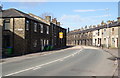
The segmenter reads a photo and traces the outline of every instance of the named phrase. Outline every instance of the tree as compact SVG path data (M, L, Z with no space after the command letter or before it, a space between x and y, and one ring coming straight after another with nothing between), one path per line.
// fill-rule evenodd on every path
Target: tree
M54 17L53 13L47 12L42 13L40 16L40 17L44 19L45 19L45 16L51 16L51 18L55 18Z

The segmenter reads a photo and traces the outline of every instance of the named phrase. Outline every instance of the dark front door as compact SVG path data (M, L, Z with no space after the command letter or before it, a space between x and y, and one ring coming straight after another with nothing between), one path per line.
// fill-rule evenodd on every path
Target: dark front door
M101 38L100 40L100 47L101 45Z
M3 43L2 41L3 47L4 48L10 47L10 36L8 35L4 35L3 38Z
M8 35L4 35L2 39L2 56L4 57L7 53L7 48L11 47L10 46L10 36Z
M118 46L118 37L117 39L117 48Z

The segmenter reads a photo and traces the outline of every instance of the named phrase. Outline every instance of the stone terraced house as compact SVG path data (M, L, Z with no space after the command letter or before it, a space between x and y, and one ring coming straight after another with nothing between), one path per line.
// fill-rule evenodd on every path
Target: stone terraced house
M79 29L71 31L70 30L68 34L67 32L67 45L86 45L93 46L104 47L119 48L120 46L120 18L119 16L117 21L108 21L107 24L102 22L101 23L100 25L94 26L91 27L90 25L90 27L86 29L86 27L84 28Z
M46 16L46 19L43 19L33 14L28 14L13 8L10 9L4 10L2 10L2 17L1 21L2 25L2 41L3 55L6 54L6 48L12 48L12 55L18 55L30 53L35 52L40 52L44 50L44 48L46 45L53 46L54 49L57 48L65 47L66 45L66 29L60 27L60 22L57 22L56 18L51 21L51 16ZM63 32L63 37L61 40L59 37L59 32ZM54 22L55 20L55 24Z

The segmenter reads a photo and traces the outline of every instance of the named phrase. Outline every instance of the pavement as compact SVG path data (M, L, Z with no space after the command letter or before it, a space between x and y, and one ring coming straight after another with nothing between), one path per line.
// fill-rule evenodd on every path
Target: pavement
M69 48L65 49L67 48L63 49L53 50L51 51L47 51L35 53L23 55L14 57L2 58L0 59L0 63L5 63L8 62L6 63L11 62L19 61L32 58L42 56L47 55L58 52L63 51L69 49L71 48Z
M110 53L111 55L115 57L119 57L118 54L118 49L111 49L103 48L104 51L105 49L105 51Z
M113 75L115 72L116 65L114 65L114 61L108 58L112 57L112 55L107 52L106 52L103 50L95 47L85 46L76 46L74 47L57 51L52 51L49 53L44 54L42 55L38 53L39 54L26 55L26 57L24 56L19 57L15 57L10 59L10 58L6 60L2 63L2 76L113 76ZM12 60L14 61L9 61L9 59Z
M113 56L112 59L116 62L117 62L117 66L116 65L115 71L113 75L114 76L118 76L120 78L120 71L119 73L120 69L118 66L119 64L120 66L120 59L119 52L120 50L116 48L116 49L111 48L107 49L109 48L103 48L103 50L107 52ZM116 57L117 59L118 60L115 59ZM115 60L116 60L117 61L115 61ZM114 78L114 77L113 76L113 78ZM116 63L115 63L115 64L116 64Z

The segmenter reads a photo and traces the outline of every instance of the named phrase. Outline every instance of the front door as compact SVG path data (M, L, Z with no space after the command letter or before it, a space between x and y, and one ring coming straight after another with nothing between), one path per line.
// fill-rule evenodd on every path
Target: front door
M10 36L8 35L4 35L3 37L3 41L2 45L3 43L3 48L11 47L10 46Z

